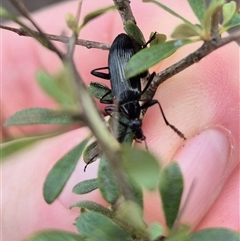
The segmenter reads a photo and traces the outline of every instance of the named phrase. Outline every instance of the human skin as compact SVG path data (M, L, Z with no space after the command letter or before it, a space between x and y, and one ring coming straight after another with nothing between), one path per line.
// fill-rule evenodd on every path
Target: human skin
M160 101L168 120L185 134L187 141L183 141L168 127L164 123L157 106L150 108L143 120L143 130L146 137L149 149L158 159L162 166L172 160L177 160L181 167L184 176L185 188L183 200L186 206L180 219L181 223L187 224L193 229L198 230L209 227L225 227L239 231L239 86L239 48L235 43L231 43L212 53L201 61L168 80L159 87L154 98ZM78 210L69 210L68 206L78 200L89 199L105 204L97 191L83 197L71 195L71 189L74 184L82 180L91 178L96 176L97 164L90 165L86 173L83 173L83 162L80 163L60 197L51 205L46 204L43 199L42 190L44 181L48 172L58 159L87 136L89 132L86 128L79 128L61 135L42 140L33 145L6 158L2 166L2 229L3 240L23 240L30 234L39 230L56 228L71 231L76 231L73 222L78 214ZM45 69L52 73L57 73L61 67L61 63L55 54L45 49L31 38L21 37L6 31L2 31L2 95L1 99L2 119L5 120L17 111L25 108L36 107L56 108L55 103L41 91L35 79L35 72L40 69ZM139 26L147 38L151 31L155 31L169 35L180 21L152 4L143 4L132 1L133 11ZM117 13L111 12L91 22L81 33L80 37L110 44L118 33L123 32L121 19ZM77 2L72 1L43 10L33 15L36 22L48 33L59 34L67 32L64 18L67 12L75 13ZM90 76L90 70L107 65L107 52L77 47L75 55L76 65L87 84L91 81L103 81ZM158 221L164 225L164 216L159 204L158 193L146 193L145 202L145 222ZM189 45L179 50L172 56L153 69L158 72L179 60L196 49L200 45ZM178 5L171 1L164 0L162 2L195 23L197 21L185 1ZM6 129L4 137L11 136L25 136L30 134L34 131L44 131L45 127L15 127ZM82 16L94 9L112 4L110 0L99 1L89 0L84 2ZM64 45L57 43L60 48L64 51ZM194 187L189 191L192 182ZM138 143L139 148L144 146Z

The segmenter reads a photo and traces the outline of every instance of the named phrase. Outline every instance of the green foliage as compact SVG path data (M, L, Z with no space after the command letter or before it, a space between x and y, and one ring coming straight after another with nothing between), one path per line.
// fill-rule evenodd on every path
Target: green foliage
M231 20L224 26L220 29L220 33L222 33L236 27L240 26L240 13L236 12L233 16Z
M163 234L163 229L161 225L158 223L154 222L150 224L148 228L149 237L149 241L151 241L158 240Z
M125 32L141 46L144 46L146 42L144 38L143 34L139 28L138 29L137 25L132 22L128 21L125 25L124 28Z
M237 6L235 1L231 1L231 2L224 4L222 10L223 16L223 20L222 24L223 26L227 26L228 24L234 16L236 12Z
M173 40L163 43L152 46L150 48L146 48L142 50L137 53L130 59L125 68L125 74L127 78L130 78L135 76L138 74L142 73L159 62L173 54L178 48L189 43L194 42L191 40L184 39L182 40Z
M72 31L74 33L77 35L78 35L80 30L78 24L78 20L74 15L69 13L69 14L66 15L65 18L67 25Z
M179 167L177 163L171 163L163 169L160 176L159 187L159 191L161 196L163 208L167 225L167 226L171 229L178 215L179 208L181 200L181 198L183 190L183 179L180 168Z
M77 113L70 112L64 111L59 111L50 109L42 108L28 108L30 109L26 109L17 112L8 119L4 124L4 126L9 126L26 125L47 124L67 124L80 123L80 117L77 117Z
M167 36L165 34L155 33L155 35L154 39L151 40L150 45L151 46L163 43L167 40ZM154 33L151 33L150 37L148 38L151 39Z
M5 144L0 144L0 154L1 158L0 160L3 161L4 159L5 158L14 153L32 145L38 141L45 138L49 137L49 135L42 135L44 136L39 136L23 138L7 142L3 143Z
M97 203L90 201L80 201L70 206L70 208L78 207L79 208L84 209L88 209L86 210L97 212L101 214L111 218L113 216L113 212L109 209Z
M58 76L53 76L48 73L44 71L38 71L36 76L37 78L38 83L43 90L52 98L64 109L77 111L78 109L77 104L76 106L77 100L77 94L76 89L72 82L68 80L69 78L69 73L68 73L66 68L62 70Z
M206 7L205 0L188 0L188 2L192 9L195 14L200 22L201 23L203 22L204 16L206 9Z
M115 6L109 6L104 8L98 9L88 14L84 17L83 23L82 23L80 28L84 27L85 25L94 19L109 11L115 10L116 9Z
M212 22L214 18L219 12L222 8L222 7L225 2L224 0L219 0L209 6L209 7L206 11L204 17L202 25L202 29L203 33L202 38L206 40L210 40L211 33L212 29Z
M111 89L106 86L105 84L97 82L91 82L89 86L88 87L89 92L96 98L98 99L102 99L103 96L104 98L104 100L107 101L112 101L113 98L111 94Z
M193 27L187 24L183 23L183 24L178 25L175 29L171 35L172 38L181 39L189 38L192 37L199 36L199 31L197 31L197 26L193 28Z
M45 231L41 231L34 234L27 238L26 241L85 241L86 239L77 234L63 231L55 230L49 230Z
M125 171L132 180L142 186L148 189L149 190L153 190L156 188L159 176L160 169L157 160L149 153L145 151L136 148L132 148L132 149L128 146L124 146L123 149L123 161L124 169Z
M85 212L87 213L82 213L80 217L77 219L76 224L78 230L83 236L87 237L87 240L96 241L102 240L121 241L133 241L129 233L128 233L123 229L121 228L110 219L103 215L96 212Z
M186 241L226 241L238 241L240 240L240 236L239 233L233 231L228 229L220 228L208 228L210 229L205 229L189 235L186 239Z
M95 179L91 179L80 182L73 187L73 193L80 194L85 194L93 191L97 189L98 187L98 180L96 177Z
M115 203L120 196L121 195L121 191L119 185L115 176L108 162L104 156L101 159L98 171L98 181L99 189L102 195L102 196L108 203L113 204Z
M144 239L144 236L146 236L146 227L147 227L143 219L143 213L142 209L136 202L130 201L126 201L121 203L116 213L116 215L117 219L118 219L127 226L131 227L132 230L134 230L135 235L140 237L141 235Z
M75 147L59 160L53 167L49 173L45 181L43 191L44 198L46 202L50 204L51 203L58 197L68 180L74 170L81 155L86 145L89 140L89 137L85 139L85 140Z

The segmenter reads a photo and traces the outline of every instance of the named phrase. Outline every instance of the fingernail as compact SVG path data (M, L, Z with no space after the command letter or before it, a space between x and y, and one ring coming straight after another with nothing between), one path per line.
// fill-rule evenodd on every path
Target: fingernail
M180 218L180 223L185 224L193 228L198 224L211 206L221 190L223 185L222 181L224 177L224 173L228 162L231 148L228 138L222 130L214 129L209 129L202 132L198 135L190 139L178 152L173 159L177 160L180 165L184 178L184 191L181 205L185 206L181 217Z

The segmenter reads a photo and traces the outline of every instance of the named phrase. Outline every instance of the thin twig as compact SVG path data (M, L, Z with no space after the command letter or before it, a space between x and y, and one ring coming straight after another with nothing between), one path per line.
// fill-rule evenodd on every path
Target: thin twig
M34 22L30 16L28 11L24 4L21 1L17 0L9 0L19 11L19 12L33 24L33 26L35 26L39 33L38 33L41 38L45 41L46 41L48 49L52 50L53 51L58 55L60 59L62 59L64 58L64 54L52 43L42 31L38 25Z
M212 52L217 49L239 38L240 38L240 32L238 31L234 33L233 33L227 37L223 38L219 40L217 39L213 39L209 42L205 42L201 47L178 62L167 68L155 76L149 87L144 93L142 97L142 100L147 100L152 99L159 85L171 77L177 74L185 69L190 66L198 62Z
M80 45L85 47L89 49L92 48L100 49L105 50L109 50L111 45L109 44L86 40L81 39L77 39L76 41L76 45ZM17 34L21 36L32 37L29 33L22 28L15 28L2 25L0 25L0 28L14 32ZM50 34L48 34L44 33L49 40L58 41L58 42L67 43L69 42L70 37L64 36L63 35L61 36ZM39 32L32 30L31 31L37 35L39 35Z
M128 22L126 21L130 21L136 24L136 21L133 15L132 11L130 7L130 1L128 0L113 0L114 3L122 19L123 25L124 25Z

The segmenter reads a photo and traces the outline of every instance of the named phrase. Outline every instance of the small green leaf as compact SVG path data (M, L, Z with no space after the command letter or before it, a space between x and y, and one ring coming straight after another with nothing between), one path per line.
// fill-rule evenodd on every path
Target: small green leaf
M61 87L63 81L60 80L60 77L54 77L52 76L48 73L44 71L38 71L36 77L39 84L42 89L51 97L57 101L60 105L65 107L67 108L71 108L75 106L75 103L73 97L69 95L66 91L67 88ZM71 84L72 83L68 83L69 87ZM73 95L74 92L73 91L71 95ZM64 73L61 74L64 75Z
M222 25L224 26L228 24L231 20L236 12L236 10L237 6L235 1L230 1L232 2L226 3L224 4L222 9L223 17L223 21Z
M19 139L4 143L0 144L0 152L1 160L2 162L4 157L5 158L10 155L27 147L33 144L39 140L48 137L46 136L39 136L37 137L33 137L23 138Z
M93 142L86 147L83 153L83 158L84 162L88 165L94 162L101 157L102 153L101 147L100 146L98 142L96 141Z
M199 29L196 25L194 29L192 26L191 24L191 26L186 24L181 24L177 26L171 36L172 38L181 39L185 39L191 37L200 36L200 32L199 34L198 30Z
M112 171L108 162L105 157L102 157L100 163L98 171L98 179L99 189L102 195L102 196L107 202L112 204L116 202L119 197L121 193L121 191L116 179Z
M157 1L153 0L143 0L143 2L150 2L155 4L163 9L174 16L180 19L185 23L191 25L192 25L192 23L188 21L188 20L184 18L180 15L169 8L163 4Z
M232 29L232 28L240 26L240 13L237 12L226 26L225 25L222 31L221 29L221 33L223 33L225 31Z
M104 97L103 101L112 101L113 99L111 92L111 89L109 88L104 84L96 82L91 82L89 86L88 87L89 92L96 98L98 99L102 99L102 97Z
M130 21L127 21L127 22L124 27L125 32L141 46L144 46L146 42L144 38L143 34L140 29L139 29L137 25Z
M48 174L48 175L45 181L43 191L45 201L50 204L51 203L58 197L68 180L74 170L81 155L86 145L90 138L91 137L88 137L78 145L71 150L56 163Z
M124 160L124 168L127 173L132 180L140 185L141 185L150 190L154 190L156 188L159 176L159 165L157 161L150 153L136 148L132 148L128 146L124 146L123 148Z
M77 113L72 112L60 111L50 109L42 108L30 108L28 109L22 110L17 112L8 119L4 124L4 126L28 125L43 124L66 124L79 123L81 118L77 117Z
M225 2L224 0L220 0L213 3L211 4L206 11L204 17L202 24L202 28L204 32L204 34L203 38L206 40L208 40L210 38L212 26L212 20L221 9L223 5Z
M27 238L26 241L85 241L86 239L77 234L63 231L55 230L49 230L45 231L41 231L34 234Z
M150 241L161 240L159 239L163 234L163 227L158 223L154 222L150 224L148 228L149 238Z
M127 224L139 232L145 232L146 226L146 225L143 219L143 213L142 208L138 206L135 202L129 201L123 201L119 206L117 210L116 217L124 223Z
M187 240L187 236L188 236L190 232L191 234L191 228L189 226L183 225L179 225L177 229L177 230L173 228L169 234L167 240L168 241L179 241L177 240L185 241Z
M97 212L102 214L108 217L112 217L113 215L112 211L109 209L97 203L90 201L80 201L70 206L70 208L78 207L82 209L88 209L86 210Z
M205 0L188 0L188 2L192 9L195 14L199 20L201 24L203 21L204 15L206 11L206 7Z
M68 27L77 35L78 35L79 31L78 24L78 20L73 14L69 13L67 15L66 13L65 19Z
M88 240L95 241L105 240L118 241L133 241L129 233L128 233L113 222L112 220L105 216L101 214L94 212L86 212L81 214L81 216L77 219L76 224L77 228L80 233L88 238Z
M178 215L179 208L182 194L183 190L183 179L180 168L179 167L177 163L171 163L168 165L161 171L159 185L159 189L162 201L166 222L168 227L171 228L173 225Z
M98 182L97 178L93 179L85 180L81 182L80 182L73 187L73 193L78 194L85 194L93 191L97 189L98 187Z
M159 44L166 42L167 38L168 37L164 34L161 34L157 33L156 32L155 37L150 43L150 47L151 46ZM151 39L151 38L153 34L152 32L149 39Z
M143 192L142 188L139 184L132 180L128 177L126 177L127 179L128 187L132 195L132 199L139 207L143 209Z
M83 22L81 26L81 28L87 24L87 23L103 14L109 11L117 9L114 7L116 6L110 6L108 7L102 8L97 10L90 13L85 16Z
M135 76L138 74L142 73L147 70L151 67L155 65L159 62L173 54L176 50L186 44L192 43L194 41L190 40L172 40L164 43L152 46L150 48L146 48L142 50L137 53L130 59L125 68L125 72L126 78L130 78Z
M210 229L205 229L189 235L186 240L187 241L239 241L240 239L240 234L232 230L221 228L208 228Z

